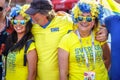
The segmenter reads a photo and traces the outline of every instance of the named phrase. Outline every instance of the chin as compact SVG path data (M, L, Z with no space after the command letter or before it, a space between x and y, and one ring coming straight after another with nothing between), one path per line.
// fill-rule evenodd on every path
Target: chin
M26 32L21 31L17 31L18 34L24 34Z

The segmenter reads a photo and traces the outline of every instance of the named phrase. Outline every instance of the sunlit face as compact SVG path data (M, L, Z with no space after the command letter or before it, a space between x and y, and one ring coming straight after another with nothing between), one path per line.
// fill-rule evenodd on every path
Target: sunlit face
M78 24L77 22L78 28L79 30L84 32L87 31L91 31L94 25L94 17L92 17L90 13L83 13L82 15L78 15L80 16L79 19Z
M25 18L20 15L16 16L18 17L15 17L14 21L13 19L12 22L13 26L15 31L19 34L24 34L26 30L26 20L24 19Z
M35 13L37 14L30 15L33 21L33 23L38 23L36 24L42 25L43 21L44 22L43 18L44 20L44 15L43 15L39 13Z

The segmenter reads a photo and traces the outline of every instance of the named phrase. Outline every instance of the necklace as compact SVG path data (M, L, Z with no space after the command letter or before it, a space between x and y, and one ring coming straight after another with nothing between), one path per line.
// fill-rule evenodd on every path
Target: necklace
M83 51L86 63L86 66L89 72L90 69L90 65L88 59L87 52L85 50L83 45L82 44L82 40L79 32L77 29L76 33L78 37L80 40L80 44L82 45L82 49ZM91 70L95 69L95 65L96 61L95 59L96 59L95 47L94 42L94 35L92 31L91 35L92 37L91 41L93 53L93 69Z

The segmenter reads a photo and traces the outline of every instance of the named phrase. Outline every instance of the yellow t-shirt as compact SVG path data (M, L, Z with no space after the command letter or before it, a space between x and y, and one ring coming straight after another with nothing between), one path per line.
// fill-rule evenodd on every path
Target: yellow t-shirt
M28 66L27 65L25 66L23 65L24 61L24 46L20 51L12 52L8 53L7 58L7 67L6 76L6 80L27 80L28 78ZM35 45L34 42L32 42L29 47L27 51L27 53L31 50L35 49Z
M69 53L69 74L68 72L69 76L69 80L84 80L84 72L88 71L88 68L86 66L85 57L83 51L82 52L82 47L83 46L87 54L88 60L90 67L90 71L96 72L95 73L96 77L95 80L108 80L108 76L107 71L105 67L104 63L102 59L103 55L103 52L101 46L102 45L104 44L99 42L95 40L94 39L95 48L96 62L94 67L93 68L94 63L93 58L92 46L91 35L85 38L81 38L82 43L81 43L80 42L80 41L77 35L73 32L70 33L64 36L60 42L59 47L63 49ZM82 46L80 45L82 44ZM94 68L95 66L95 70Z
M32 31L35 41L36 49L38 54L38 58L37 73L37 80L59 80L59 74L58 63L58 59L57 50L58 44L63 35L65 35L68 31L72 30L72 26L73 24L71 18L70 18L67 16L56 16L50 23L46 28L42 28L42 27L36 24L33 25Z

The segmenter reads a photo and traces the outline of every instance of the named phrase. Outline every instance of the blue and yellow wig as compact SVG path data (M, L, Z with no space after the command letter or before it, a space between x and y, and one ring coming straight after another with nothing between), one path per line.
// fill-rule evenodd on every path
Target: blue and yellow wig
M72 12L72 19L74 23L78 23L78 16L79 16L83 13L91 13L92 17L98 18L99 21L102 19L104 11L103 10L103 6L99 4L94 0L95 1L91 0L86 0L88 1L84 0L82 1L80 1L73 7Z
M27 4L26 4L22 6L18 5L16 5L16 6L12 8L9 16L11 17L9 18L13 18L12 19L17 16L20 15L26 19L27 21L31 19L29 15L24 12L31 6Z

